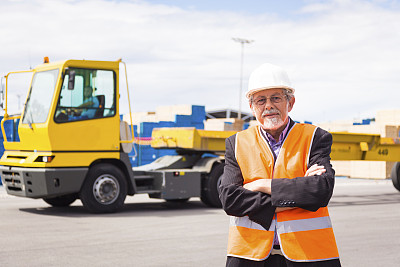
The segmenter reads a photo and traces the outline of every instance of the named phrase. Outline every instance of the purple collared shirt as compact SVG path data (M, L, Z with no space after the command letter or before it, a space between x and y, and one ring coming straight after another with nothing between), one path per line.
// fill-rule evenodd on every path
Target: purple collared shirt
M261 127L261 132L263 136L267 141L274 155L274 163L275 163L278 156L281 148L286 136L289 129L290 119L290 117L286 126L282 132L279 137L279 140L277 141L268 133L263 129ZM274 244L275 245L280 245L279 241L278 236L276 233L276 229L275 227Z

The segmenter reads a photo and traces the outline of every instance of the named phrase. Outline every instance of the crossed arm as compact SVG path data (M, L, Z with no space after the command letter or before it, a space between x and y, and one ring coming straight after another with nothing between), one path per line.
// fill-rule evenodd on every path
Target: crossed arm
M241 217L247 215L250 219L268 229L275 213L290 208L297 207L312 211L316 211L319 208L327 205L332 195L334 183L334 171L330 163L330 149L332 142L332 136L327 132L318 128L312 146L309 163L310 166L306 174L307 178L301 177L290 179L286 178L276 179L261 179L243 186L243 177L234 155L234 149L235 137L228 138L226 142L226 146L225 167L221 182L220 191L220 198L224 209L228 215Z
M245 184L243 187L248 190L256 192L260 192L271 195L271 188L272 180L270 179L258 179L258 180ZM324 166L320 166L316 164L314 164L307 170L304 176L304 177L317 175L321 175L327 171L325 170ZM275 212L279 212L295 208L296 207L277 207L275 211Z

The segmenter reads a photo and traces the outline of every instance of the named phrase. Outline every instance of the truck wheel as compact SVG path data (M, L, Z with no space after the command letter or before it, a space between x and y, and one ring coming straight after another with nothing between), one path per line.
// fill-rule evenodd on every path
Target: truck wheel
M43 198L44 201L50 205L54 207L64 207L68 206L74 202L78 197L77 194L68 194L70 195L66 195L52 198Z
M391 171L391 176L392 182L395 188L400 191L400 162L396 162L393 167Z
M93 213L108 213L115 212L123 206L127 193L127 182L123 173L119 168L111 164L99 164L91 168L88 173L80 193L80 198L85 208Z
M208 206L213 207L221 208L222 206L219 196L218 188L221 182L221 178L224 170L224 165L223 163L219 163L215 165L214 165L209 175L202 180L202 184L201 201Z

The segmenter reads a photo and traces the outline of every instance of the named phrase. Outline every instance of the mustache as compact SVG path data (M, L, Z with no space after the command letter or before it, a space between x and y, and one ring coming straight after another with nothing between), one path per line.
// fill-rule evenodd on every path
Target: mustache
M270 109L272 110L264 110L262 114L262 116L266 116L271 114L275 114L273 113L280 115L280 114L279 110L275 109Z

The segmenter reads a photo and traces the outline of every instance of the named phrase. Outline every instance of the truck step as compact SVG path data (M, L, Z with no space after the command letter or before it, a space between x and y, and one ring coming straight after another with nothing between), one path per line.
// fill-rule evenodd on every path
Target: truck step
M138 187L137 189L137 193L139 194L143 193L145 194L149 194L160 193L160 190L148 189L150 188L144 187Z
M160 191L158 190L154 190L156 189L154 186L154 182L156 178L153 174L138 172L139 173L134 173L134 179L136 186L137 192L140 193L157 193Z

